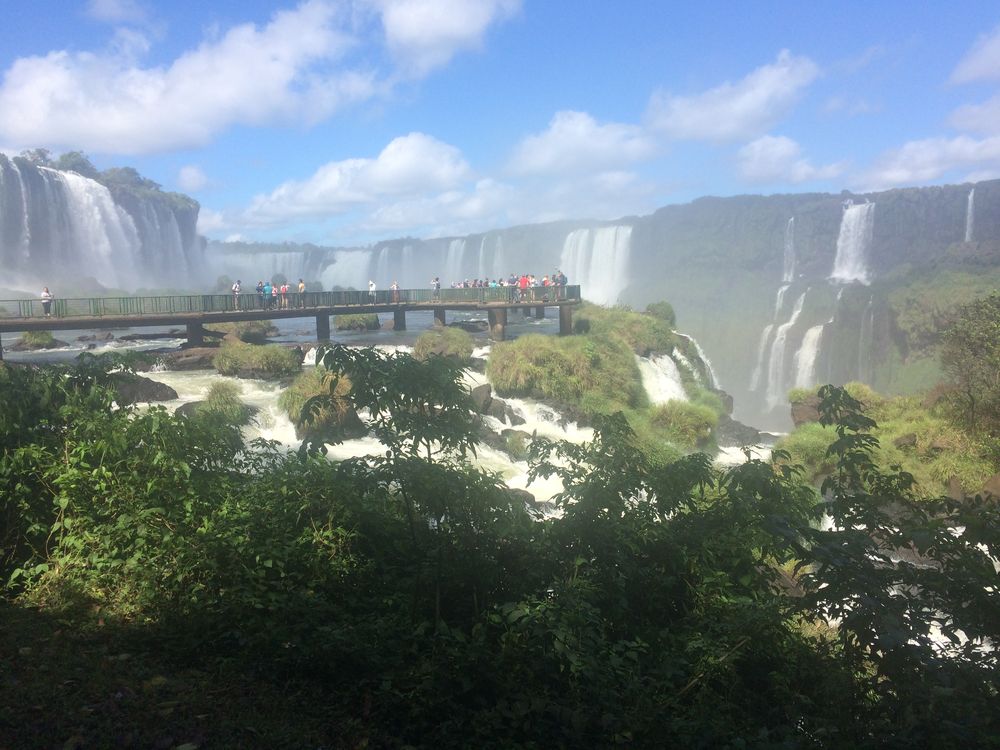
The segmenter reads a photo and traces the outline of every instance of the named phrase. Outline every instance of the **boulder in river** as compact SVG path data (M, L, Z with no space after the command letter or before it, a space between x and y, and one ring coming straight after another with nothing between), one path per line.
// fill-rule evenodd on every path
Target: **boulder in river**
M118 395L116 400L122 405L144 402L152 402L173 400L178 398L177 392L168 385L138 375L122 374L115 378L114 385Z

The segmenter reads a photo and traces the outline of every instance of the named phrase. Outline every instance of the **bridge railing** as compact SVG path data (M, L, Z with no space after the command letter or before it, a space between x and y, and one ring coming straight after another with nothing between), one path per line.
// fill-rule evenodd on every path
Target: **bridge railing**
M377 290L373 293L367 291L347 290L297 293L265 297L252 289L239 295L225 294L77 298L57 298L51 303L50 316L57 318L86 317L114 317L248 311L290 310L302 309L305 316L314 308L353 306L357 307L425 304L478 303L540 304L565 300L577 301L581 299L579 284L559 287L529 287L522 291L516 287ZM39 318L45 315L42 301L38 299L0 300L0 318Z

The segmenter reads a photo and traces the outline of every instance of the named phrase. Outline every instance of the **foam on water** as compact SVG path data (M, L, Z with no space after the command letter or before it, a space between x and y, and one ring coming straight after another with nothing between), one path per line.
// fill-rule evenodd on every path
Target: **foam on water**
M684 401L688 400L677 365L669 355L662 354L649 357L636 357L642 380L643 385L651 403L655 405L665 403L671 400Z

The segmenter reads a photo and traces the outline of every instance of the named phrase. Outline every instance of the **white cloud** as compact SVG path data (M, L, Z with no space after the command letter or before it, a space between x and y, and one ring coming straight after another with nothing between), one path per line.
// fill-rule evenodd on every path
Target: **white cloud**
M950 78L952 83L967 83L979 80L1000 80L1000 25L990 32L979 37L971 49L958 63Z
M188 165L183 167L179 171L177 181L178 186L184 191L196 192L203 189L208 186L209 181L202 169L195 165Z
M203 206L199 212L197 226L197 232L202 235L211 235L228 228L229 223L223 213Z
M1000 135L981 139L962 135L952 138L933 138L911 141L884 156L867 176L867 184L873 189L928 182L957 171L971 169L980 174L990 173L1000 167Z
M651 126L676 139L722 141L743 139L764 133L786 115L803 90L819 75L819 68L808 57L796 57L785 49L779 53L775 62L758 68L736 83L727 82L699 94L688 96L680 96L657 92L651 98L648 116Z
M325 217L378 201L426 196L454 189L471 176L471 170L458 149L422 133L412 133L391 141L375 159L355 158L329 163L321 167L308 180L285 182L268 195L255 198L244 219L252 223L278 223L294 217Z
M333 69L333 64L354 42L335 28L337 7L324 0L306 0L293 10L277 12L266 26L240 25L182 55L167 67L141 67L134 58L143 46L133 35L123 51L120 38L116 48L104 53L56 51L43 56L19 58L6 70L0 90L0 138L19 144L67 147L108 153L137 154L205 144L220 131L236 123L255 125L276 122L318 122L345 103L372 95L374 87L371 75Z
M521 0L369 0L380 12L388 47L399 61L404 72L413 76L420 76L447 63L457 52L480 47L485 30L492 24L509 18L520 9Z
M956 110L950 117L951 124L961 130L965 130L987 134L995 134L1000 133L1000 93L981 104L975 104L965 105Z
M86 14L97 20L113 24L128 23L138 23L146 20L146 12L143 6L135 0L89 0L86 7Z
M380 205L360 222L360 229L379 233L392 232L419 233L423 236L443 236L469 233L504 223L507 209L517 194L511 187L490 179L481 179L468 190L449 190L434 195L422 196Z
M798 183L813 180L831 179L843 172L844 166L839 163L816 167L803 157L800 145L792 139L784 136L764 136L745 145L738 151L738 168L741 175L748 180L758 182L787 182Z
M556 113L545 132L525 138L517 147L511 160L510 169L516 174L579 173L619 166L648 157L655 151L655 144L638 126L614 123L599 124L587 112L563 111Z
M865 99L849 97L841 95L836 95L827 99L824 103L822 109L824 113L831 114L840 113L852 116L877 112L881 109L880 106L872 104Z

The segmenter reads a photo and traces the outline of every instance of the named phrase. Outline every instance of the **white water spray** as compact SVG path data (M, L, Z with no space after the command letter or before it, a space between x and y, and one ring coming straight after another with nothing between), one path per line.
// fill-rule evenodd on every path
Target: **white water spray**
M798 297L789 320L777 328L768 363L767 403L769 410L777 407L782 401L785 395L785 364L787 335L797 321L801 313L808 290Z
M967 198L967 205L964 242L972 242L974 235L974 220L975 216L974 209L975 204L974 201L975 188L973 187L970 191Z
M783 273L783 280L786 284L792 282L795 276L796 264L794 241L794 216L788 220L785 231L784 242Z
M684 401L688 400L677 365L669 355L661 354L650 357L636 357L637 363L641 374L643 385L651 403L657 405L665 403L671 400Z
M874 212L875 204L871 203L845 206L837 241L836 257L830 279L834 281L843 282L858 281L867 285L870 279L867 263L867 255L872 244L874 223Z
M629 271L631 226L612 226L593 230L587 229L575 230L567 235L560 258L560 267L567 276L570 284L580 284L586 298L599 304L612 305L617 303L629 280Z

